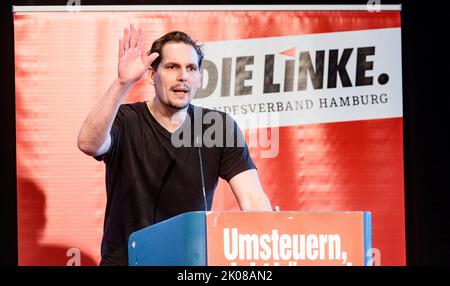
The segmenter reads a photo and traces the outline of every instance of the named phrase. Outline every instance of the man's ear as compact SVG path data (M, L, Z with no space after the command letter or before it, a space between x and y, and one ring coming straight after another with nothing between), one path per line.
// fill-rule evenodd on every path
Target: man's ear
M147 81L152 85L154 85L154 80L155 72L152 67L150 67L147 74Z

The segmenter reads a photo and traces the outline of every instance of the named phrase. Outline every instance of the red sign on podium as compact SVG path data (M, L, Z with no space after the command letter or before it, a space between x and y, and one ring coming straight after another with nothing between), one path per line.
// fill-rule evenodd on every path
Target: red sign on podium
M216 211L207 213L206 225L207 233L207 265L266 266L349 265L366 265L367 255L371 247L371 214L366 212L237 212L220 212Z

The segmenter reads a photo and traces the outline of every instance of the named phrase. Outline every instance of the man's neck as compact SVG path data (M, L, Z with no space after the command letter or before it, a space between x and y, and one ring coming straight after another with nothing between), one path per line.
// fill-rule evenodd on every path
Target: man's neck
M181 109L177 109L169 107L164 105L155 97L152 101L148 101L147 104L148 109L161 126L165 128L168 132L172 133L180 127L184 122L186 118L187 112L188 107Z

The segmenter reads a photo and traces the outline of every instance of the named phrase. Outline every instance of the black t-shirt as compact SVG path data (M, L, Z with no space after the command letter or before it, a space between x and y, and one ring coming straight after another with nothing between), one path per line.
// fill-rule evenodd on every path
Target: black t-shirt
M144 101L132 104L124 104L120 106L110 133L112 141L110 148L106 154L94 158L103 160L106 166L106 181L107 201L101 252L102 258L101 265L128 265L127 246L129 235L135 231L185 212L204 210L204 204L198 148L193 144L200 138L203 144L201 149L207 205L210 210L219 176L227 181L243 171L256 168L251 158L239 127L230 116L221 112L189 105L188 115L180 128L172 134L162 127L152 115ZM222 126L222 133L211 132L213 124L215 128ZM203 138L212 138L216 144L212 146ZM179 147L180 141L173 142L174 137L183 141L184 145ZM219 116L222 120L222 124L215 124ZM198 122L210 122L199 127Z

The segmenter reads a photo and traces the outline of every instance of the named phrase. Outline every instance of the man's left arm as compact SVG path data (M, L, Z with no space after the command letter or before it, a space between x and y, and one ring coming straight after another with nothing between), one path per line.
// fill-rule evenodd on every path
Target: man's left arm
M272 209L271 204L267 196L263 190L256 169L251 169L240 173L236 175L232 178L229 181L230 186L239 204L241 210L246 211L271 211Z

